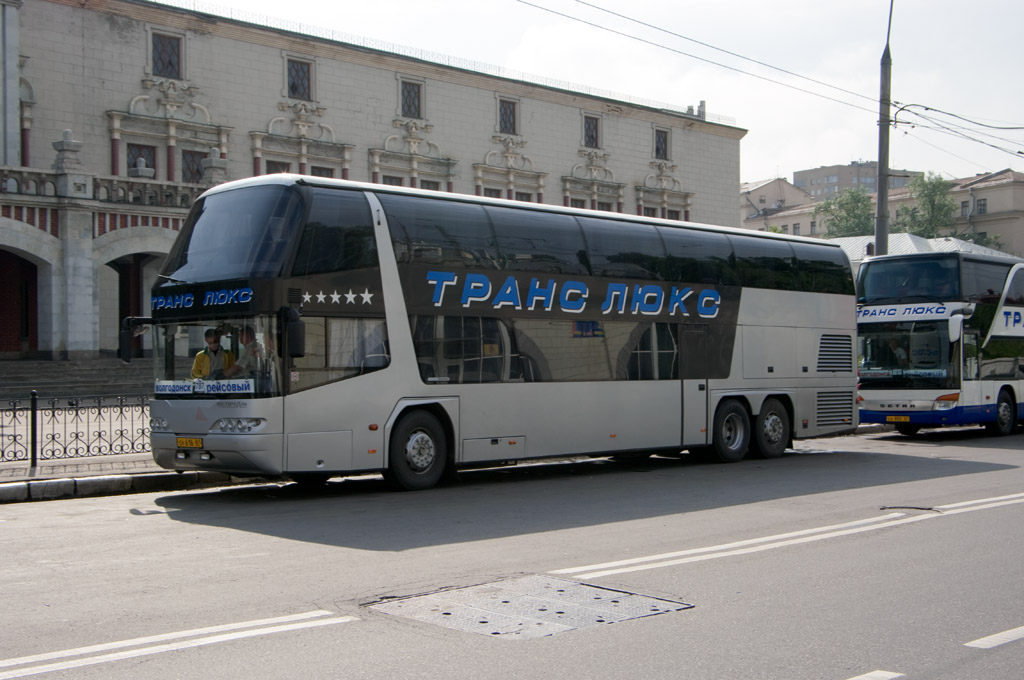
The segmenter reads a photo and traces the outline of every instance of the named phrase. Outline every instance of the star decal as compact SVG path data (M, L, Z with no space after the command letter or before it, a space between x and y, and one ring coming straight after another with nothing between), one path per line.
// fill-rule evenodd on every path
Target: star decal
M345 295L347 305L348 304L355 304L355 298L358 296L350 289Z
M336 290L330 295L332 304L340 303L340 298L341 296Z
M320 303L324 303L326 299L326 295L321 290L317 295L317 302Z
M363 304L371 304L371 299L373 295L366 288L363 293L359 295L363 298Z
M310 293L306 292L303 295L303 303L307 303L311 301L312 297Z

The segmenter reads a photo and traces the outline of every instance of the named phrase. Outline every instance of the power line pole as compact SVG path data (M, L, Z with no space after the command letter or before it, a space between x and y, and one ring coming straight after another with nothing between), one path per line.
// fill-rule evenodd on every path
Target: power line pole
M886 42L881 61L880 93L879 102L879 129L877 193L877 209L875 231L875 255L885 255L888 251L888 226L889 140L891 93L891 60L889 44L893 4L894 0L891 0Z

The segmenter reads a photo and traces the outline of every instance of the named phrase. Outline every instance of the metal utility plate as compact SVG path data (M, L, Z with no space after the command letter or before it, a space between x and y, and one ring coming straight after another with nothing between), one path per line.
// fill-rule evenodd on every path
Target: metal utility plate
M372 605L370 609L462 631L521 639L530 639L578 629L607 624L693 608L692 604L652 597L539 575L524 577L398 599Z

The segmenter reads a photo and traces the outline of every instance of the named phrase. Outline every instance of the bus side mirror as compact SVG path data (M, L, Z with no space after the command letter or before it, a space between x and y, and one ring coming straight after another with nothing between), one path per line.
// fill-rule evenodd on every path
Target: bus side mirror
M961 316L954 316L949 319L949 340L951 343L959 340L961 336L963 317Z
M305 356L305 324L301 319L298 311L293 308L287 307L282 307L279 313L280 322L284 325L286 336L286 344L290 358L300 358Z
M287 328L287 345L289 349L289 356L292 358L299 358L304 357L305 351L305 323L300 320L290 322Z
M119 336L119 356L124 363L130 363L134 349L134 337L143 334L149 329L152 319L148 317L125 317L122 321Z

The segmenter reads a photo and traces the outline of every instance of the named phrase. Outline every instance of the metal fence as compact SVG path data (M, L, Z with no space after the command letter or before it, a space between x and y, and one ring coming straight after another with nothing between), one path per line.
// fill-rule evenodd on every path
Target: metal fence
M85 397L40 399L33 390L28 400L9 400L0 405L0 462L27 461L34 467L39 460L66 459L123 454L151 452L148 397Z

